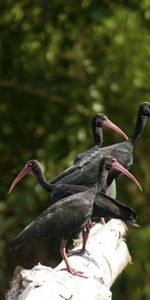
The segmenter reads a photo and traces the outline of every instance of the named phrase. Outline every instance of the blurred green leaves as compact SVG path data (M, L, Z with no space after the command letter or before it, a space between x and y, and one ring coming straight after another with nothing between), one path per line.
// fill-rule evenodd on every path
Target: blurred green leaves
M39 248L33 245L32 254L29 248L24 249L18 254L8 254L8 243L17 233L50 204L49 196L40 189L36 180L33 176L29 176L17 186L12 195L8 196L8 189L14 177L29 159L36 158L44 165L46 178L51 178L71 164L76 154L88 148L92 143L92 138L90 125L91 117L95 112L104 112L130 136L134 127L137 109L140 101L150 101L150 41L149 22L150 10L149 1L145 0L140 2L136 0L130 1L96 1L84 0L79 3L75 1L34 1L17 1L8 0L0 3L0 152L1 156L0 203L0 266L0 279L4 292L15 265L31 266L43 258L43 263L47 263L57 260L54 253L58 251L58 246L50 258L49 249L45 253L45 248ZM150 177L149 166L149 124L147 124L141 140L135 150L135 158L132 170L144 188L142 194L128 180L122 177L118 181L118 198L132 206L137 210L141 227L138 231L129 229L129 244L134 264L125 271L114 287L114 299L131 300L149 299L150 295L148 279L149 273L149 221L150 217L149 202L150 193L149 188ZM118 137L104 129L104 145L121 141ZM139 278L143 278L142 285Z

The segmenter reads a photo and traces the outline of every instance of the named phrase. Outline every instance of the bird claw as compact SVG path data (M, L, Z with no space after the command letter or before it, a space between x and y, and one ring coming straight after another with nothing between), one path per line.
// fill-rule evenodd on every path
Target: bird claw
M72 269L70 273L75 276L78 276L83 278L87 278L87 276L83 275L83 272Z
M89 254L88 250L81 248L83 249L79 249L74 251L68 251L67 257L68 255L68 257L74 255L82 255L86 254L89 255Z
M74 276L78 276L83 278L87 278L87 276L83 275L83 272L79 271L76 270L72 268L70 269L63 268L62 270L61 268L61 271L66 270L71 274Z

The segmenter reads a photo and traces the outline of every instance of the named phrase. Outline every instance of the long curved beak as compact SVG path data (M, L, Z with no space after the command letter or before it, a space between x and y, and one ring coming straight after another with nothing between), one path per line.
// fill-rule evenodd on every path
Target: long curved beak
M112 163L112 167L117 170L129 177L131 180L135 182L136 185L137 183L137 185L142 192L142 188L141 186L135 177L126 169L119 163L116 161Z
M14 180L11 185L8 193L10 194L13 189L20 180L26 175L32 171L32 169L31 165L27 164L25 166L17 176Z
M128 136L116 125L112 122L106 117L106 118L103 122L103 126L107 127L107 128L111 129L116 132L121 136L127 140L128 140Z

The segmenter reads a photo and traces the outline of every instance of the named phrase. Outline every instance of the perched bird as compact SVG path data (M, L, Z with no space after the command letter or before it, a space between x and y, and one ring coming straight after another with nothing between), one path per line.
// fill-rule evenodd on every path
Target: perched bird
M102 128L105 127L113 130L123 137L127 140L128 138L126 134L117 126L107 118L107 116L101 113L94 115L92 119L91 124L93 136L93 146L89 149L77 155L75 159L74 158L74 163L78 162L82 159L90 155L95 151L100 149L102 145L103 141L103 133ZM109 194L115 198L117 193L116 190L116 185L115 180L111 185L110 189L109 190Z
M119 163L123 165L128 170L132 164L133 160L133 149L137 141L140 137L147 121L150 115L150 102L145 102L140 104L138 109L136 125L132 135L127 141L109 146L100 148L99 150L94 151L85 157L68 168L50 181L52 184L59 183L65 183L74 184L85 185L89 187L93 185L97 181L98 173L98 169L99 163L102 157L106 155L110 155L116 158ZM121 173L115 170L111 170L108 176L107 183L109 187L112 182L114 178L115 180Z
M60 235L62 238L60 249L60 252L66 264L67 269L71 274L76 275L82 276L82 273L77 271L72 268L67 257L66 250L66 245L68 238L74 234L78 233L85 228L87 224L89 219L92 215L93 210L93 206L95 199L96 194L99 193L103 185L103 178L107 178L108 173L115 164L118 166L115 160L111 157L105 157L101 159L99 166L98 174L99 174L97 183L94 184L93 187L86 190L67 197L60 200L55 203L47 209L40 215L19 234L16 237L11 244L10 250L16 250L35 239ZM131 216L134 220L135 214L130 211Z
M25 176L31 172L37 177L39 183L43 189L50 193L51 193L51 199L52 203L53 203L61 199L76 193L84 191L88 189L88 187L86 186L81 185L63 184L64 183L58 184L52 184L48 181L46 179L43 172L41 164L36 160L31 160L27 162L23 168L15 178L12 183L9 190L9 194L13 190L17 183ZM137 184L140 189L141 189L141 187L139 183L133 175L128 171L120 164L113 157L107 156L108 158L112 159L112 164L111 169L117 170L125 174L126 175ZM107 183L105 173L104 171L103 174L99 180L101 180L101 188L103 193L105 193L107 188ZM104 158L101 158L100 165L102 165Z
M128 138L126 134L117 126L107 118L107 116L101 113L94 115L92 119L91 124L93 136L93 146L89 149L77 155L74 161L74 164L85 157L89 156L94 151L98 150L101 148L103 141L103 133L102 128L105 127L111 129L116 132L121 136L127 140Z

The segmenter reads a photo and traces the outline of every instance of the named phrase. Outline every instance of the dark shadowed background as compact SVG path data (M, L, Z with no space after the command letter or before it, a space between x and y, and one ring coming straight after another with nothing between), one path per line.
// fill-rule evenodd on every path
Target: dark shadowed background
M75 1L48 1L44 0L32 1L25 0L19 1L7 0L0 3L0 146L1 166L0 189L0 290L2 299L12 277L12 272L17 265L27 268L31 268L40 261L43 264L54 266L60 261L59 250L59 240L56 238L34 242L15 253L9 253L8 248L10 240L50 204L50 199L47 193L43 192L34 176L30 175L20 182L9 197L8 190L12 181L28 159L37 158L43 165L46 177L50 179L71 164L76 154L88 148L92 142L90 124L92 115L97 112L103 112L130 136L134 127L138 105L143 101L150 101L150 5L148 0L116 1L93 1L89 0ZM114 299L129 300L150 300L150 224L150 184L149 155L150 141L149 137L150 127L149 121L145 128L141 139L136 147L134 163L131 170L139 180L143 188L142 194L134 184L124 177L118 179L118 198L136 209L141 229L128 227L127 241L134 263L128 267L117 280L112 289ZM110 131L104 130L104 144L108 145L123 140Z

